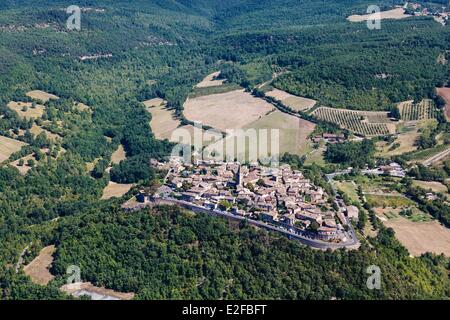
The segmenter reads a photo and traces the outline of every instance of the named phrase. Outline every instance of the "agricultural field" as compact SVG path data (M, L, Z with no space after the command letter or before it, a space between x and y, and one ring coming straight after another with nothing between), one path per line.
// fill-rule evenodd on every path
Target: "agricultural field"
M445 106L445 116L448 122L450 119L450 88L446 87L442 88L436 88L436 93L444 99L446 103Z
M42 101L44 103L49 101L50 100L55 100L59 99L59 97L55 95L39 90L34 90L26 93L27 96L33 99L38 101Z
M16 112L20 118L25 119L34 119L41 118L44 113L45 107L45 106L38 104L33 108L33 104L32 103L20 102L16 102L12 101L8 103L7 107L12 110Z
M0 163L4 162L6 160L14 153L20 151L22 147L26 145L26 143L6 137L0 136Z
M116 151L112 154L111 159L111 160L113 164L118 164L122 161L126 159L126 154L123 145L120 145Z
M448 257L450 256L450 231L435 220L423 222L414 222L403 217L396 218L390 219L382 222L387 226L393 229L397 238L409 251L413 256L419 256L426 252L431 252L437 254L443 254Z
M100 199L107 200L116 197L120 198L121 197L129 191L133 186L133 184L120 184L112 182L108 182L110 183L104 188L102 198Z
M174 117L174 111L167 109L166 104L162 99L157 98L144 102L147 108L147 110L152 116L150 123L150 126L155 137L162 140L167 139L171 139L172 134L175 129L179 127L180 121Z
M319 107L310 114L320 120L336 124L357 134L365 136L376 136L394 134L396 129L395 124L391 121L387 112L380 112L358 111L343 109L338 109L326 107Z
M414 103L414 101L407 101L399 103L398 106L402 120L407 121L427 120L428 119L436 118L437 114L437 110L432 100L428 99L424 99L419 103Z
M365 193L366 202L373 207L389 207L393 208L404 207L414 206L416 204L411 200L402 195L384 194L371 194Z
M55 246L51 245L42 249L39 254L31 263L24 267L24 271L26 275L30 276L32 281L37 284L42 285L47 285L54 277L49 270L51 265L53 261L53 255L56 250Z
M402 19L406 18L411 17L411 15L405 14L405 10L402 8L397 8L389 10L380 12L380 19ZM374 19L374 18L373 14L366 14L364 15L352 15L347 18L348 21L353 22L361 22L366 21L370 19Z
M268 151L272 150L271 138L273 134L268 130L273 129L279 130L279 146L278 148L279 154L288 153L300 155L304 155L310 148L308 137L315 129L315 124L311 122L280 112L282 111L275 110L269 114L249 124L242 128L244 130L255 129L258 135L261 129L268 129L267 141L267 145L258 139L258 146L266 146ZM208 146L207 150L210 152L220 152L231 142L230 139L234 139L236 144L236 138L229 136L223 141ZM249 149L248 143L246 143L246 150ZM244 155L248 158L248 152ZM235 149L235 155L237 155L236 147ZM275 147L273 150L277 150Z
M265 93L266 96L272 97L281 102L285 105L296 111L305 111L315 106L317 101L310 99L293 95L281 90L274 88L274 89Z
M207 76L199 83L194 87L199 88L203 88L219 86L223 85L223 84L225 80L223 79L216 80L216 78L220 75L220 71L217 71Z
M436 193L442 193L446 195L449 200L450 200L450 195L449 195L447 186L439 182L435 181L426 181L414 180L413 183L414 186L419 187L428 191L429 190Z
M184 105L184 115L188 120L200 122L204 125L212 127L222 131L229 129L233 129L242 128L257 120L262 118L274 109L272 105L262 99L256 98L243 90L235 90L230 92L199 97L187 100Z
M436 125L437 121L434 119L427 120L423 120L411 122L402 122L397 125L397 134L394 141L389 144L385 141L381 141L377 143L377 147L378 151L377 155L383 157L389 157L399 155L417 150L416 142L420 135L420 130L427 127L431 127Z
M279 143L279 150L281 154L286 152L299 155L305 154L309 145L308 137L314 130L316 126L314 123L284 113L278 110L272 112L264 117L246 126L244 129L278 129L280 138Z

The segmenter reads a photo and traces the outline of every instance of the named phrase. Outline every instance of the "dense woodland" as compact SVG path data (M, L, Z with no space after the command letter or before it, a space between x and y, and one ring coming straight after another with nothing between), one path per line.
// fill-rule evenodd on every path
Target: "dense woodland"
M159 176L148 167L149 157L162 159L172 148L169 142L155 140L149 126L150 117L140 102L155 97L165 98L182 119L183 103L194 85L210 72L220 69L230 82L249 87L270 79L273 72L282 69L288 71L275 81L276 87L315 99L330 106L375 110L389 110L394 102L417 97L432 96L435 85L445 85L449 75L447 66L434 63L438 55L448 49L450 31L427 18L386 22L381 30L369 32L364 24L352 24L344 19L350 14L364 13L370 0L343 0L324 4L323 0L243 0L221 1L179 0L125 1L101 0L79 1L82 6L104 8L105 12L83 12L81 31L66 32L65 27L67 1L2 0L0 4L0 122L0 134L11 137L22 129L26 134L20 138L31 145L12 157L16 159L44 147L51 148L51 155L42 155L36 166L25 177L12 167L0 166L0 299L29 299L64 298L57 288L64 282L66 266L76 264L82 268L82 279L118 290L137 292L137 299L176 298L257 298L316 299L444 298L449 297L448 262L445 258L428 255L415 259L395 240L392 230L381 228L377 238L369 239L359 251L318 252L282 238L241 225L230 225L224 220L201 215L195 216L170 207L130 214L121 212L119 200L99 201L107 181L146 184ZM30 101L24 93L37 88L57 95L62 99L46 103L45 120L51 122L45 129L60 136L61 142L52 142L45 136L34 137L28 132L34 121L21 119L5 106L10 100ZM36 286L20 271L17 275L13 269L23 249L31 243L25 259L29 262L44 245L54 244L58 247L52 272L58 277L47 287ZM379 265L386 275L382 291L370 291L365 287L366 269L371 264ZM330 150L329 161L349 163L365 161L351 156L361 146L350 144L341 150ZM124 146L128 159L113 167L110 174L105 174L105 167L120 143ZM320 167L312 166L307 173L316 183L328 188ZM80 56L111 53L113 57L81 62ZM92 112L79 112L73 109L74 100L88 105ZM93 172L87 172L85 163L100 159ZM385 79L376 78L382 72L393 76ZM302 167L302 159L290 159ZM387 6L399 1L381 1ZM363 150L371 152L370 145Z

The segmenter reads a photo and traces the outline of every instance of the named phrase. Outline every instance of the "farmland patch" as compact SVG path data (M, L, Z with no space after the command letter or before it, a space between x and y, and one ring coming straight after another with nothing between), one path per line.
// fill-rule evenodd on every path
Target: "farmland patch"
M396 127L395 123L389 118L389 112L379 112L359 111L343 109L338 109L326 107L319 107L310 114L320 120L336 124L357 134L365 136L374 136L387 135L395 133Z
M1 136L0 137L0 163L1 163L6 160L14 153L20 151L23 146L27 145L26 143L16 140Z
M187 100L184 105L184 114L187 119L192 121L196 121L208 126L224 131L230 129L242 128L257 120L262 118L274 109L272 105L265 101L254 97L248 93L241 90L236 90L230 92L199 97Z

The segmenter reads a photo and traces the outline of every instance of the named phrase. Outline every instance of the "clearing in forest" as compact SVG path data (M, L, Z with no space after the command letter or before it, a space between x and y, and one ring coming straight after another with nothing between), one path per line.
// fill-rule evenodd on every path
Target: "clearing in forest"
M111 159L112 163L114 164L118 164L122 161L126 159L126 154L123 145L119 145L118 149L112 154Z
M1 163L6 160L14 153L20 151L23 146L27 145L26 143L6 137L0 136L0 163Z
M204 125L212 127L222 131L229 129L233 129L242 128L263 117L274 109L272 105L262 99L256 98L243 90L233 90L235 91L198 97L187 100L184 105L184 115L188 120L200 122Z
M434 220L425 222L414 222L403 217L398 217L382 222L388 227L394 229L397 238L409 251L413 256L419 256L426 252L431 252L436 254L440 254L442 253L448 257L450 257L450 230L449 230Z
M45 106L38 104L33 105L32 103L22 102L16 102L12 101L8 103L7 107L12 110L16 112L20 118L25 119L34 119L41 118L44 113L45 107Z
M44 102L44 103L49 101L50 100L55 100L59 99L59 97L55 95L48 93L44 91L38 90L32 90L34 91L30 91L25 95L35 100Z
M52 141L54 142L61 138L60 136L49 131L35 124L33 124L32 129L31 127L30 131L35 137L39 135L39 134L43 132L45 133L47 138Z
M167 109L165 102L161 99L153 99L143 103L147 106L147 110L152 116L150 123L151 129L156 138L162 140L166 139L170 139L174 130L179 127L180 121L175 118L175 111Z
M34 160L34 156L33 153L22 158L12 162L12 163L9 164L19 170L19 172L21 175L25 175L33 168L27 164L29 160ZM21 167L19 164L21 160L23 160L23 164Z
M443 98L446 104L445 105L445 116L448 122L450 119L450 88L446 87L442 88L436 88L436 93Z
M396 130L396 125L390 118L388 112L354 111L356 110L338 109L326 107L319 107L310 114L320 120L336 124L343 128L351 131L357 134L365 136L376 136L394 134Z
M313 107L317 102L317 101L310 99L293 95L284 91L274 88L274 89L265 93L266 96L272 97L281 102L288 107L296 111L305 111Z
M93 300L133 300L135 293L125 293L119 292L101 287L95 287L92 283L88 282L79 282L77 283L67 284L61 287L60 290L66 293L75 297L88 296Z
M402 19L406 18L411 17L411 15L405 14L405 10L402 8L397 8L389 10L380 12L380 19ZM352 15L347 18L350 22L361 22L366 21L370 19L373 20L376 16L372 14L367 14L363 15Z
M105 200L110 199L114 197L118 197L119 198L121 197L129 191L133 186L133 184L120 184L112 182L108 182L110 183L104 188L102 197L101 199Z
M202 88L218 86L224 85L223 84L225 80L223 79L215 79L220 75L220 71L217 71L207 76L199 83L194 87L198 88Z
M24 267L24 273L30 276L32 281L37 284L42 285L47 285L54 277L49 271L51 265L53 261L53 255L56 249L54 245L52 245L42 249L39 254L31 263Z

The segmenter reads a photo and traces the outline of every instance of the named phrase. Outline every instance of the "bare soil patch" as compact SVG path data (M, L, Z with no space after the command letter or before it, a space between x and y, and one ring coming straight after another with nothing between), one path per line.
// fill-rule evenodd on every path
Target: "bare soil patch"
M111 159L111 160L113 164L118 164L122 161L126 159L126 154L123 145L120 145L116 151L112 154Z
M79 283L66 284L59 289L68 294L76 297L80 297L84 295L90 296L92 300L133 300L135 293L125 293L119 292L101 287L95 287L92 283L88 282Z
M411 17L411 15L405 14L405 10L402 8L396 8L394 9L380 12L380 19L402 19L406 18ZM364 15L352 15L347 18L350 22L360 22L375 18L375 14L366 14Z
M110 199L114 197L120 198L121 197L129 191L133 186L133 184L120 184L112 182L108 182L110 183L104 188L102 197L101 199L105 200Z
M42 285L46 285L55 277L48 271L53 261L53 254L56 249L54 245L52 245L42 249L39 255L28 265L24 267L24 273L30 276L32 281L37 284Z

